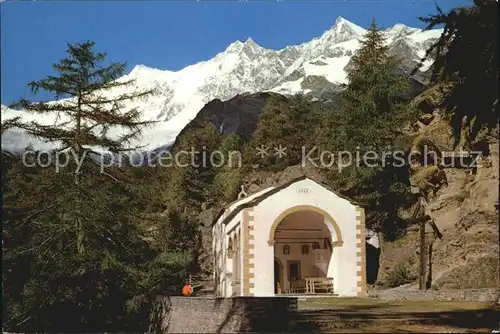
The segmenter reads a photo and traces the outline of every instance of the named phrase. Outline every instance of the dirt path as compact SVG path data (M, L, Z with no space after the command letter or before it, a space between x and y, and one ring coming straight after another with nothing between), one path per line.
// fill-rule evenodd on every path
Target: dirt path
M397 332L418 333L490 333L500 325L500 308L489 303L474 302L400 301L382 301L374 299L340 298L318 298L299 301L298 308L299 317L295 321L307 331L326 332L392 333Z

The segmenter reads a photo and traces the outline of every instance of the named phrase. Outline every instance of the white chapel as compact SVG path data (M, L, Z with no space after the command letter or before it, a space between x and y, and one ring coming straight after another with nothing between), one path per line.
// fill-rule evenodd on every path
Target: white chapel
M366 270L365 221L364 208L340 196L320 183L304 176L281 185L270 187L249 196L239 199L220 212L213 225L213 252L216 293L218 297L251 296L269 296L295 294L330 294L349 297L366 296Z

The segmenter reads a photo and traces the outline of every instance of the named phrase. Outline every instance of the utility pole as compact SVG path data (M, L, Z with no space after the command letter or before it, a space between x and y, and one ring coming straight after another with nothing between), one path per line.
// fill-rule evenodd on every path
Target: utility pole
M411 186L411 192L419 196L420 208L423 209L421 216L419 216L420 220L420 246L419 275L419 289L424 291L425 287L425 229L427 217L426 202L424 198L424 195L418 187Z
M427 265L428 271L426 285L426 289L430 289L432 285L432 259L433 243L431 242L428 246L428 267Z
M498 221L498 240L499 244L498 255L498 276L499 274L498 281L498 294L497 299L498 297L497 304L500 304L500 218ZM499 202L497 201L495 205L495 208L498 216L499 210Z
M420 224L420 260L419 281L419 289L424 291L425 287L425 235L425 231L426 221L423 219Z

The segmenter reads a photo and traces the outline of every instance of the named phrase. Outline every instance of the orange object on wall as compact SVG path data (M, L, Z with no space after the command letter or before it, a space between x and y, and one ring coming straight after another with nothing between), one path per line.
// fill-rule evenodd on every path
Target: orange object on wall
M182 294L185 296L190 296L193 292L193 287L192 289L191 285L187 284L183 287L182 292Z

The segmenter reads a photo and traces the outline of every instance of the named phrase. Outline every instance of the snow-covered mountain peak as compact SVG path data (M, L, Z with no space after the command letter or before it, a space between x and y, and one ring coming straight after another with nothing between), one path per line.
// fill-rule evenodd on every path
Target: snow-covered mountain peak
M336 19L336 21L332 29L336 30L340 32L340 31L348 29L353 31L358 35L365 35L363 34L367 31L363 28L344 18L340 16Z
M237 40L229 45L224 52L225 53L229 53L240 52L244 44L244 43L239 40Z
M405 32L412 33L417 32L422 30L418 28L413 28L400 23L398 23L388 29L386 30L396 32L400 32L404 31Z
M172 143L183 128L193 119L204 105L214 99L228 100L240 93L272 91L284 94L305 93L315 97L326 96L339 88L338 84L347 83L347 71L352 56L360 47L360 41L366 33L365 29L342 17L338 17L334 25L320 36L299 45L291 45L278 50L263 48L250 37L243 41L239 40L232 43L214 57L188 66L178 71L159 70L145 65L137 65L122 80L134 79L135 83L131 88L121 87L115 91L105 93L110 95L130 93L135 89L152 89L157 93L144 100L132 102L126 106L129 108L137 108L142 112L144 120L155 120L160 121L152 128L147 130L135 145L140 145L152 150ZM408 69L417 63L431 44L441 35L442 30L424 31L401 24L397 24L383 31L388 37L387 41L392 52L405 57ZM38 145L36 140L20 136L21 132L2 135L2 149L23 150L28 142ZM20 115L26 120L37 120L47 124L56 120L50 115L33 115L20 111L12 111L2 106L1 116L5 119ZM432 64L431 60L426 67ZM121 135L118 129L116 134Z
M334 25L329 29L325 31L319 39L319 44L325 44L332 45L346 41L354 39L359 39L366 33L365 29L349 21L344 18L339 16L336 21Z
M385 30L384 29L384 33L388 39L393 40L404 38L415 33L421 32L422 30L421 29L409 27L403 24L398 23L391 27Z
M174 72L166 70L160 70L155 68L149 67L145 65L139 64L134 67L128 75L128 77L133 78L143 77L158 78L163 78L166 76L173 74Z
M251 57L264 51L265 49L263 48L259 45L250 37L249 37L243 42L239 40L238 40L230 44L222 54L226 55L229 54L235 54L244 53L248 56Z
M123 81L133 80L135 87L145 89L158 88L157 85L163 85L175 79L176 72L165 70L161 70L150 67L141 64L136 66L127 74L118 80Z
M252 45L259 45L252 39L253 38L249 36L245 42L245 44Z
M338 16L336 20L334 25L336 25L341 24L345 22L346 23L350 23L350 21L349 21L343 17L342 16Z
M334 25L330 30L334 30L338 33L347 32L352 32L358 36L362 36L366 33L366 29L363 28L344 18L339 16L336 21Z

